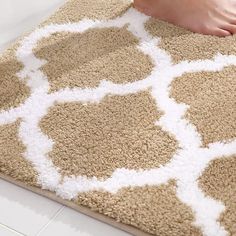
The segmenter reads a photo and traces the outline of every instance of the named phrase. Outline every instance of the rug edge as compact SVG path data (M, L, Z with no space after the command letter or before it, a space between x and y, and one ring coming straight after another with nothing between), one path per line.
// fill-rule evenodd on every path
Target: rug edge
M25 184L9 176L3 175L5 174L0 173L0 179L4 180L17 186L34 193L47 198L51 200L59 203L76 211L83 214L93 218L101 222L112 226L123 231L135 236L152 236L152 234L150 234L132 226L124 224L125 223L118 222L114 219L104 215L98 212L94 211L87 207L78 205L70 201L66 200L63 199L59 197L54 193L47 190L45 190Z

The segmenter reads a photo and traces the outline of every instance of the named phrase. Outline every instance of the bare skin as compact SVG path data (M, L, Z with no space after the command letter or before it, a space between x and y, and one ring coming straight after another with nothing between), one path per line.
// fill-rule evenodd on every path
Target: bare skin
M134 5L136 9L146 14L161 20L163 20L188 29L194 32L209 35L214 35L223 37L231 35L236 33L236 0L134 0Z

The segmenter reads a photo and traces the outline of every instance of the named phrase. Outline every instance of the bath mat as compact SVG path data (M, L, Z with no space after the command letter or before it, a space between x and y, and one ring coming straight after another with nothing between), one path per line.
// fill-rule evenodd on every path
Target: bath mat
M199 235L215 236L236 235L236 36L223 38L199 35L138 13L129 1L109 0L70 0L35 30L25 35L10 48L4 52L0 59L0 174L2 178L67 205L87 214L127 231L134 235L160 235L164 236Z

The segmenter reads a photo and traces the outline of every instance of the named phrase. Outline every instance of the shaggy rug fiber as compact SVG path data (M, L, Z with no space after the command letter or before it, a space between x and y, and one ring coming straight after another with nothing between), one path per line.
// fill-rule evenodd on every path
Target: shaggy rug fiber
M151 234L165 236L197 235L216 236L236 235L236 36L222 38L200 35L148 17L135 10L131 2L123 0L70 0L52 16L37 28L20 39L0 57L0 169L1 177L19 185L49 197L125 230L135 235Z

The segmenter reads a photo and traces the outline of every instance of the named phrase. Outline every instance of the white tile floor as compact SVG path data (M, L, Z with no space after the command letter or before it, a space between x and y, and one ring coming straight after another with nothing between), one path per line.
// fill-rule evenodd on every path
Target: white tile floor
M0 236L15 236L19 235L34 236L50 236L54 235L59 236L128 236L128 234L70 209L50 200L11 184L0 179ZM56 8L62 4L65 0L42 0L38 1L26 0L0 0L0 52L4 50L13 41L21 34L32 29L43 19L52 13Z

